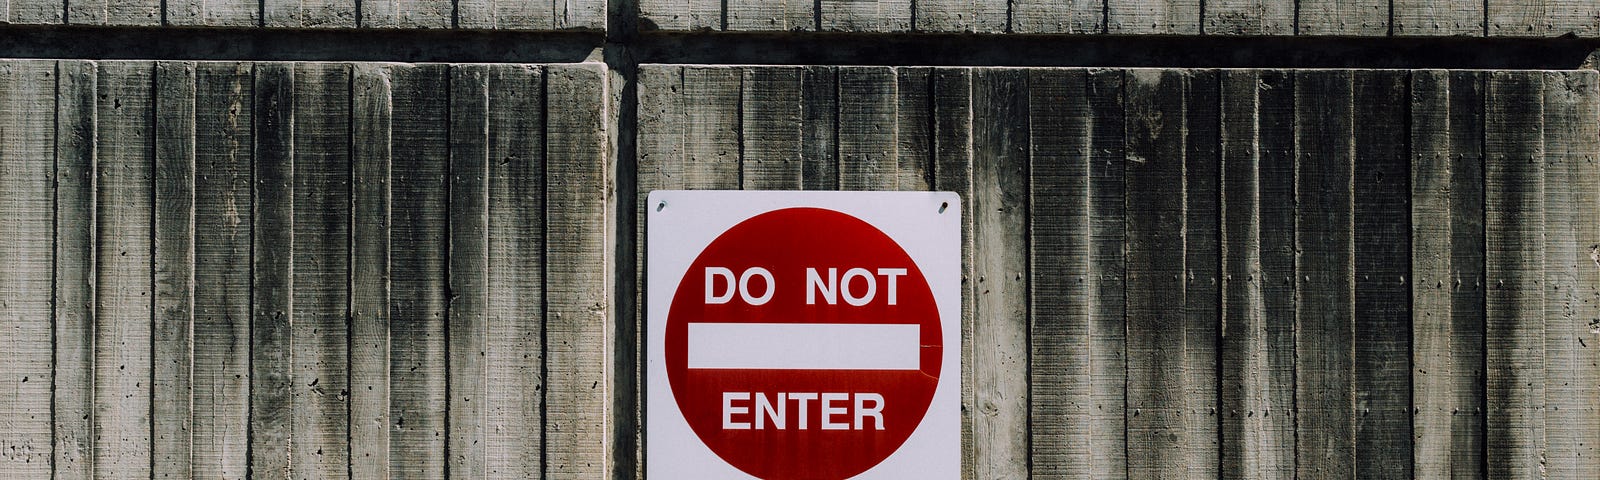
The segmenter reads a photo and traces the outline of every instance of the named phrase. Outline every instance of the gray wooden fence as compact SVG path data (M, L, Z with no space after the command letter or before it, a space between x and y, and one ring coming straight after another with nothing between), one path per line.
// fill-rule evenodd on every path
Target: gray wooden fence
M843 67L734 67L645 65L639 76L638 191L681 189L951 190L966 199L963 425L966 478L1600 478L1600 145L1600 95L1595 72L1532 72L1317 70L1137 70Z
M0 23L50 25L234 27L322 28L489 29L526 30L605 30L607 0L201 0L0 0Z
M603 70L593 65L453 65L5 60L0 69L0 263L0 478L103 478L404 478L599 478L607 467L609 306L609 170Z

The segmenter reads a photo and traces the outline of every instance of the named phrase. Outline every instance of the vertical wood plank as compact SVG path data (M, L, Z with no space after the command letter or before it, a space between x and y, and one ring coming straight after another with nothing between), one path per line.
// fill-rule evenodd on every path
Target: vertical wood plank
M53 190L56 173L53 158L55 147L56 63L44 60L0 61L0 114L6 118L6 128L0 131L0 239L0 250L0 320L0 354L5 360L0 369L0 476L19 478L42 478L50 475L52 452L52 409L51 405L53 349L51 311L55 228Z
M931 112L931 69L901 67L895 69L896 83L896 137L895 150L896 166L894 178L896 190L909 191L928 191L933 185L933 166L931 162L932 129Z
M1451 430L1451 475L1455 478L1471 479L1486 477L1484 455L1486 398L1485 361L1485 179L1484 174L1485 72L1451 72L1449 97L1451 174L1450 183L1451 276L1454 280L1451 290L1452 359L1456 367L1453 371L1454 403Z
M1089 108L1085 92L1086 72L1080 69L1042 69L1029 71L1029 134L1031 153L1029 180L1030 324L1030 439L1032 475L1054 478L1088 479L1091 456L1089 421L1092 404L1089 372L1091 367L1089 249L1090 242L1089 189L1090 149Z
M294 419L292 361L293 201L293 145L294 67L287 63L258 63L255 72L255 134L251 279L252 313L251 325L250 454L249 470L252 477L268 479L288 479L291 475L291 445Z
M1390 0L1299 0L1296 4L1296 35L1357 36L1385 36L1390 34Z
M802 118L802 169L801 176L802 188L808 190L833 190L839 188L838 135L839 94L837 68L809 66L803 69L801 106Z
M1221 228L1222 284L1220 401L1222 405L1220 478L1273 478L1270 445L1274 438L1266 424L1271 406L1263 272L1260 168L1261 164L1259 72L1246 70L1224 71L1220 80Z
M1092 406L1091 428L1092 478L1101 479L1128 478L1127 439L1127 390L1125 272L1125 208L1124 191L1125 137L1123 72L1115 70L1090 70L1087 88L1091 111L1090 224L1090 262L1092 289L1090 300L1093 306L1090 327Z
M64 0L10 0L4 16L11 24L59 24L63 22L66 8Z
M1090 34L1105 33L1104 0L1013 0L1011 4L1011 16L1010 33L1021 33ZM918 20L924 16L919 2Z
M1451 478L1452 413L1457 409L1453 377L1457 368L1472 368L1466 365L1456 365L1452 353L1452 247L1451 200L1452 187L1450 74L1442 70L1412 71L1410 103L1410 140L1412 153L1410 170L1411 224L1411 284L1412 386L1410 394L1415 406L1413 460L1416 475L1420 478Z
M1204 17L1204 33L1208 35L1291 35L1295 33L1296 3L1292 1L1272 0L1210 0L1205 2Z
M488 311L486 367L488 371L487 413L491 428L487 432L485 475L490 478L516 479L541 477L543 470L542 458L545 379L543 375L544 345L544 227L545 141L544 74L539 67L520 65L496 65L488 68L488 252L487 277Z
M383 8L386 3L377 1L367 2L356 0L261 0L259 4L261 9L262 25L268 27L305 28L353 28L358 26L357 12L369 8Z
M1259 166L1258 174L1260 262L1262 271L1262 301L1266 355L1264 376L1265 402L1261 412L1263 428L1259 441L1261 448L1258 463L1268 478L1294 478L1298 467L1295 444L1298 415L1296 408L1296 240L1296 156L1295 128L1296 124L1295 75L1290 71L1268 70L1259 73L1258 101L1259 109L1257 113Z
M888 67L841 67L838 71L839 99L838 128L839 172L840 190L894 190L898 187L897 110L898 85L894 70Z
M1201 25L1202 9L1200 0L1168 0L1156 1L1134 0L1106 0L1106 33L1112 34L1161 35L1185 34L1192 35L1201 33Z
M1124 87L1127 108L1125 115L1126 154L1125 173L1126 282L1127 348L1127 423L1128 477L1147 479L1187 476L1186 385L1185 310L1172 305L1185 305L1185 200L1184 73L1179 70L1130 69L1126 74Z
M192 390L194 355L195 188L195 64L188 62L160 62L156 64L155 132L154 231L155 307L153 393L153 475L162 478L190 478L192 470L192 427L194 418Z
M972 430L975 469L978 478L1018 478L1027 476L1028 440L1028 381L1027 332L1028 318L1026 246L1029 145L1027 71L1014 69L984 69L973 72L973 164L972 173L974 297L972 344L973 381L975 409Z
M445 65L392 65L392 229L391 244L392 294L389 307L392 316L390 370L390 474L418 478L444 478L446 386L446 337L445 312L448 293L446 282L448 183L447 74Z
M193 476L199 479L238 479L247 475L249 439L251 271L251 250L252 134L254 126L252 66L248 63L204 62L196 64L194 120L195 176L194 357Z
M741 164L738 144L740 120L737 110L742 93L742 75L740 69L724 67L685 67L681 73L682 118L676 131L682 134L682 160L664 159L669 176L682 175L681 180L673 181L674 188L717 189L738 189Z
M1221 319L1220 188L1221 177L1219 72L1212 70L1191 70L1186 77L1185 104L1185 228L1184 249L1186 253L1184 357L1185 376L1187 477L1192 478L1219 478L1220 457L1219 378L1218 368Z
M94 416L96 303L98 173L95 134L97 127L98 66L91 61L59 61L57 65L55 117L55 227L57 231L54 262L54 382L52 388L53 437L52 460L55 478L81 480L94 479L95 420Z
M452 65L449 74L449 172L449 228L448 275L450 297L448 307L448 430L447 434L448 472L470 478L484 478L487 473L487 433L490 427L487 405L490 382L488 378L488 309L490 300L488 288L488 154L488 98L487 67L480 65Z
M1486 0L1488 35L1508 37L1558 37L1566 35L1592 36L1600 32L1600 5L1586 0L1544 0L1538 1Z
M741 187L745 189L780 190L800 189L802 185L802 70L798 68L774 67L749 68L742 73L743 93L741 97Z
M935 175L935 186L938 190L955 192L967 201L962 201L962 309L961 334L962 342L961 399L963 415L961 424L962 446L962 478L972 478L977 474L974 458L973 426L975 422L973 406L975 402L973 340L975 283L973 273L974 232L973 200L972 99L971 70L965 68L935 69L933 80L934 104L932 108L934 142L932 147Z
M1545 257L1544 177L1542 74L1534 72L1496 72L1489 74L1486 100L1485 145L1486 318L1485 337L1487 404L1486 431L1488 476L1495 478L1539 478L1548 465L1540 460L1546 456L1544 399L1546 394L1543 266Z
M1297 73L1295 92L1296 203L1296 338L1297 478L1349 478L1355 474L1355 289L1353 226L1353 143L1352 76L1351 71L1304 71Z
M1600 345L1595 330L1600 328L1600 237L1600 169L1595 162L1600 134L1593 119L1600 118L1600 99L1594 71L1545 72L1543 90L1544 114L1545 222L1544 297L1546 396L1543 404L1548 423L1546 433L1546 472L1550 478L1600 478L1600 416Z
M595 65L551 66L547 80L546 237L546 270L546 368L549 384L546 408L546 478L607 478L610 474L610 439L611 333L607 308L610 283L602 272L609 271L607 224L608 165L605 150L604 73Z
M176 26L250 27L260 26L263 2L259 0L167 0L165 6L166 24ZM282 3L270 0L266 3L276 6Z
M903 32L911 30L911 0L819 0L821 30L828 31L857 32Z
M359 0L359 26L363 28L437 29L453 27L454 7L452 0ZM323 17L314 14L313 18Z
M349 111L350 70L347 64L307 62L295 64L293 106L293 230L291 342L293 346L291 369L294 420L291 463L297 476L342 477L348 475L348 341L350 204Z
M485 30L504 29L550 30L556 27L556 2L546 1L489 0L456 0L455 5L457 20L456 28Z
M97 162L99 180L97 236L97 271L95 343L95 475L99 478L147 477L151 474L153 281L152 260L153 137L152 112L153 63L147 62L104 62L99 65L99 84L104 86L98 99Z
M352 95L352 239L350 355L350 476L357 479L389 479L391 376L390 304L391 300L391 185L393 108L391 103L392 83L388 65L358 64L353 68Z
M1400 36L1483 36L1485 15L1484 10L1486 2L1479 0L1393 0L1392 7L1393 35Z
M1357 476L1364 478L1412 478L1413 458L1405 458L1413 449L1412 424L1411 339L1402 333L1411 325L1410 296L1410 250L1408 246L1410 201L1407 113L1404 104L1393 100L1408 97L1408 73L1401 70L1358 72L1354 79L1355 118L1361 119L1354 128L1355 154L1355 265L1356 459Z

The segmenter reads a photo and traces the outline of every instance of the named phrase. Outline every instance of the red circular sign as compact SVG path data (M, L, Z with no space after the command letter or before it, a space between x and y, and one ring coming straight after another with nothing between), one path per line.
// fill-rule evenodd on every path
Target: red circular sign
M924 417L939 381L943 349L939 315L929 284L904 249L874 226L845 213L817 208L789 208L764 213L741 222L720 235L701 252L679 284L668 312L665 336L666 371L676 404L697 436L724 461L753 476L766 479L843 479L862 473L883 461L904 443ZM834 364L813 370L803 363L775 367L756 357L754 366L690 364L690 345L703 348L706 343L690 341L691 324L723 324L724 331L750 332L759 330L725 330L743 324L800 328L810 332L874 332L885 327L902 333L897 343L865 356L891 351L908 352L896 366L885 368L868 360L864 370ZM799 337L749 338L749 345L804 340ZM823 362L864 354L860 351L821 355ZM852 337L837 343L853 345L863 343Z

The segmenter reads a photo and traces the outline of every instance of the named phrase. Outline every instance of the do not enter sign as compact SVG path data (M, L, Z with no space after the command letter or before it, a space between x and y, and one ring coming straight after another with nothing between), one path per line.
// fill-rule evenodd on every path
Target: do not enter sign
M764 478L768 479L953 478L959 474L959 282L959 208L955 194L887 192L713 192L657 191L648 200L649 365L647 473L653 478Z

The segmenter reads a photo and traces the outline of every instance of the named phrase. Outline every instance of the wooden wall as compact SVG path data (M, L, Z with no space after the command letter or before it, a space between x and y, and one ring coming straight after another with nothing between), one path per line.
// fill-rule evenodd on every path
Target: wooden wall
M49 478L315 478L602 478L609 467L610 326L610 170L603 70L595 65L492 65L2 60L0 75L0 269L0 478Z
M1180 70L840 67L741 67L645 65L639 75L638 192L672 189L950 190L966 199L963 425L966 478L1600 478L1600 129L1600 77L1593 71Z
M1230 35L1396 36L1549 37L1572 35L1589 38L1600 37L1600 3L1588 0L1039 0L637 0L643 27L677 31L709 30L726 31L958 32L1036 34Z
M235 27L324 28L452 29L563 30L567 29L604 30L606 22L606 0L280 0L9 0L0 3L0 23L48 25Z

